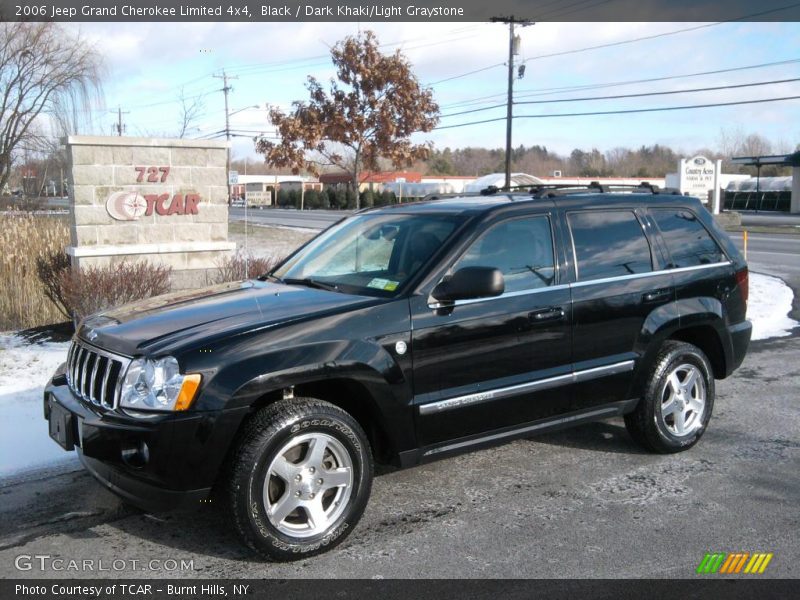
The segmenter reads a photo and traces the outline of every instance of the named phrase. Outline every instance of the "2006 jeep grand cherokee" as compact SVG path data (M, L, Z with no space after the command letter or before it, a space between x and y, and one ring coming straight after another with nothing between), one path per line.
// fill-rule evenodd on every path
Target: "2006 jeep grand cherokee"
M707 429L714 402L714 382L731 374L742 363L752 330L746 316L749 272L741 255L697 199L642 189L621 193L594 190L555 190L444 199L363 211L339 222L310 241L263 278L147 300L92 316L79 326L67 358L45 390L44 408L52 437L69 451L76 447L85 466L101 483L132 503L152 511L200 502L216 487L223 490L236 528L248 546L275 560L305 557L340 543L358 522L369 497L375 460L403 467L532 434L623 414L632 437L653 452L670 453L691 448Z

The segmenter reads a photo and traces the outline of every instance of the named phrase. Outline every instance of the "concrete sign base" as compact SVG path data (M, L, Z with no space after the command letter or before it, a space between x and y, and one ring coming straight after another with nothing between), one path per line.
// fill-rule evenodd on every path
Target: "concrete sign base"
M227 150L227 143L196 140L115 137L71 136L64 140L70 161L69 172L71 219L71 247L67 250L76 267L115 265L123 261L143 260L173 267L173 289L182 289L203 285L235 248L235 244L228 241L228 211L225 169Z

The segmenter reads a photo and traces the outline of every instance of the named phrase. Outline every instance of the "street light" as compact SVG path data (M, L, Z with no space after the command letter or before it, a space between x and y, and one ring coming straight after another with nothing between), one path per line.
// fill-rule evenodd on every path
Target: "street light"
M226 95L226 126L225 131L226 133L227 147L226 175L228 188L228 197L230 203L231 193L230 168L231 157L230 138L231 140L230 127L230 117L241 112L248 110L261 108L260 104L253 105L241 108L231 112L227 111L227 92ZM244 278L247 279L249 272L248 243L248 217L247 202L245 198L245 229Z
M231 112L227 110L227 94L226 97L226 127L225 125L226 140L228 145L226 163L226 174L228 190L228 196L229 202L231 197L230 167L231 157L231 153L230 142L231 138L230 127L230 117L241 112L248 110L261 108L260 104L253 105L241 108Z

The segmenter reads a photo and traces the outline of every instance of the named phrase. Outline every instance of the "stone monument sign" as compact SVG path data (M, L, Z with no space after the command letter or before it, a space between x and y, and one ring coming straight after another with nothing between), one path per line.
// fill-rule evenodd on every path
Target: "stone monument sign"
M68 152L71 219L71 246L68 251L75 267L104 266L143 260L172 267L172 288L183 289L204 285L210 272L219 268L220 260L231 254L236 245L228 241L228 213L226 167L227 146L225 142L192 140L120 137L70 136L64 140Z

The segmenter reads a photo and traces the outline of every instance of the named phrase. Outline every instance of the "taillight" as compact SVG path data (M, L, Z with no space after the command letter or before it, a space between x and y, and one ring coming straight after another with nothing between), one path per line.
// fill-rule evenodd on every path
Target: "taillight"
M735 277L745 306L747 306L749 295L749 279L748 268L746 267L736 272Z

